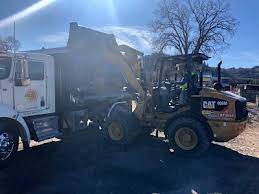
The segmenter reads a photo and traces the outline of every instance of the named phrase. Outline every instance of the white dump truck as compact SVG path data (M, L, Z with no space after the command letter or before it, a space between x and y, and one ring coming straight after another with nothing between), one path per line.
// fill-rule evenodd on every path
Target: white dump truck
M89 120L93 121L101 127L112 112L118 105L131 106L131 96L124 89L128 81L126 78L132 77L133 82L138 83L131 72L126 75L122 73L125 69L130 71L126 58L125 52L121 52L113 35L106 34L92 30L80 27L72 23L70 31L70 37L67 47L54 49L43 49L36 51L15 54L9 53L0 53L0 166L5 166L13 159L17 151L20 138L23 143L24 148L29 148L30 140L41 141L55 137L67 133L72 133L85 129ZM138 62L138 56L135 61Z
M30 141L35 134L38 140L41 140L58 135L58 117L51 114L55 113L55 93L54 70L54 62L53 57L41 54L35 54L31 53L14 55L9 53L0 53L0 98L1 102L0 107L0 165L6 164L14 156L18 146L19 137L21 137L23 144L25 148L29 147Z

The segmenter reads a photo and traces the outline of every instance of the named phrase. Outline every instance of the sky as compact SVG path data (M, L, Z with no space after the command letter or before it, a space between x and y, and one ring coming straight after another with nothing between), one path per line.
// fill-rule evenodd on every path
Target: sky
M16 20L16 38L21 41L22 46L21 50L25 50L38 49L42 47L49 48L65 46L68 37L69 23L75 21L80 25L88 27L108 33L112 33L116 35L119 44L127 44L136 48L142 51L146 54L152 53L152 40L149 27L153 16L153 12L157 5L158 0L1 0L0 13L0 36L3 37L13 34L13 20ZM251 67L259 65L259 23L257 20L259 17L259 0L253 0L245 1L241 0L230 0L234 17L240 22L235 36L230 40L231 46L223 52L209 60L210 66L215 66L219 60L223 60L223 67Z

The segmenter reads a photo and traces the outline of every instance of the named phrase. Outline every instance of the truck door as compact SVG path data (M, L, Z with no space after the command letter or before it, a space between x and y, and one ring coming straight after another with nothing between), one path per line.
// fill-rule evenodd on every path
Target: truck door
M15 74L15 78L14 95L15 107L16 111L21 112L41 111L46 109L47 99L47 85L45 73L45 65L44 61L33 59L20 59L16 61Z

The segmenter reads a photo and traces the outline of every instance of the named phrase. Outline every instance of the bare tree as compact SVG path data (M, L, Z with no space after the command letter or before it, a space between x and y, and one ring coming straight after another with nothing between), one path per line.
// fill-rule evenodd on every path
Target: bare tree
M160 0L158 7L154 13L154 19L152 23L152 28L155 35L153 43L156 49L162 51L166 48L174 48L178 54L186 54L202 52L203 53L216 53L229 45L227 41L229 37L234 36L238 22L232 15L230 10L231 6L226 0Z
M20 47L21 46L20 41L16 40L14 40L14 37L10 36L9 36L4 39L0 38L0 51L6 52L9 51L17 51Z

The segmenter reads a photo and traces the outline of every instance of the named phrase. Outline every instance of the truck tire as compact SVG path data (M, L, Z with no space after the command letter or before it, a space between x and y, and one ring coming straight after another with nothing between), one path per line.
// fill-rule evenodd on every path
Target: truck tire
M3 168L10 164L10 163L14 158L16 154L18 149L19 139L18 131L14 128L8 126L1 125L0 128L0 168Z
M111 145L127 145L131 144L140 133L141 129L138 121L135 117L132 112L130 112L127 108L122 106L119 106L115 108L115 109L112 113L109 118L107 118L102 131L103 132L103 136L106 142Z
M187 157L196 157L201 155L207 151L211 145L212 139L210 136L209 130L199 120L191 118L180 118L172 122L167 131L168 138L169 142L169 148L173 150L175 154L180 156Z

